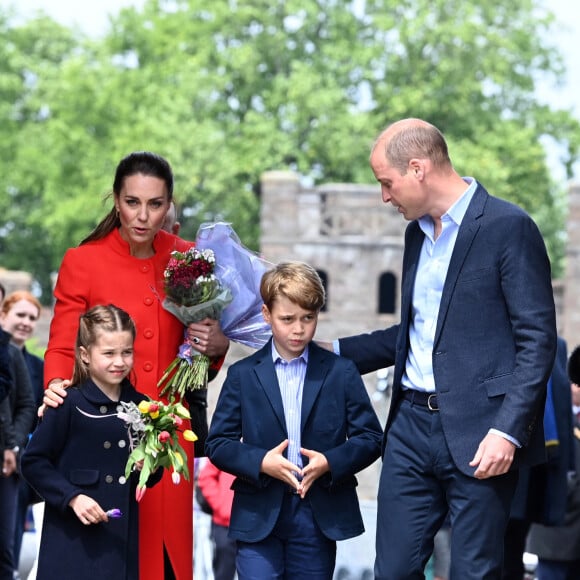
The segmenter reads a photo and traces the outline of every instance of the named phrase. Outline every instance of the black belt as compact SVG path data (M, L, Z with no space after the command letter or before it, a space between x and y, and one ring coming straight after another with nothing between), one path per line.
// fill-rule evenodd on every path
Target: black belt
M402 398L409 401L413 404L423 406L427 408L431 411L439 411L438 401L436 393L419 391L411 389L407 389L402 391Z

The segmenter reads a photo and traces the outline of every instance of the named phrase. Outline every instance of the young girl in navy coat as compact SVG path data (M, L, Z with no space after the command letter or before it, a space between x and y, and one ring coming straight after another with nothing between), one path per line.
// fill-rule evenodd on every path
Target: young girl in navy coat
M117 417L121 401L138 403L146 398L136 391L127 378L133 367L134 323L126 312L112 305L94 307L81 316L77 338L72 384L64 403L58 408L47 408L22 457L22 474L46 501L39 556L37 580L76 579L138 580L138 505L135 498L136 473L125 479L125 468L130 450L128 429L124 421ZM151 486L160 479L163 470L158 470L147 482Z

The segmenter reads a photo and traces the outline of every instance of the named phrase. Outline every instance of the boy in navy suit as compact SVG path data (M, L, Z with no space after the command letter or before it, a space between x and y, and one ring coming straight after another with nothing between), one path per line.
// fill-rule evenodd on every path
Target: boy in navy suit
M271 325L273 338L261 350L231 366L219 397L206 444L207 455L216 466L237 476L233 484L234 494L229 536L237 540L236 566L239 580L286 579L332 580L337 541L361 534L364 529L356 492L356 473L379 458L382 430L358 371L353 363L324 350L312 342L325 295L320 278L312 267L296 261L280 264L263 276L261 284L264 319Z

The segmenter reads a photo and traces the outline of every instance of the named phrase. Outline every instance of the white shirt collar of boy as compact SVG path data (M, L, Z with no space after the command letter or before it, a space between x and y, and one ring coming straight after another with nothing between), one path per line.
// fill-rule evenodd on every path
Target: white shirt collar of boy
M466 190L441 218L442 230L436 241L434 237L434 224L430 216L423 216L417 222L425 235L420 255L414 286L412 303L413 315L409 332L410 346L402 383L404 387L422 391L435 392L435 386L432 364L432 352L441 299L446 276L460 226L477 187L476 179L465 176Z
M301 442L301 414L303 390L309 354L308 344L301 355L288 362L280 356L275 347L274 341L272 341L272 358L277 376L283 404L289 443L287 450L287 459L302 469L303 464L300 452ZM277 446L280 442L274 442Z

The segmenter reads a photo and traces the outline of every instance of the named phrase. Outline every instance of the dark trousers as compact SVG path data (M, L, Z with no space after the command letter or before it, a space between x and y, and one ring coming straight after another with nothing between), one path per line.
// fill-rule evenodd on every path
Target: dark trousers
M214 580L234 580L236 569L235 558L236 560L236 542L228 537L228 527L219 525L212 522L211 533L214 544L213 565Z
M544 560L540 559L537 568L536 573L538 580L578 580L580 577L580 559L566 562L562 561L558 561Z
M315 522L308 500L302 500L300 496L288 493L285 497L279 518L271 534L260 542L252 543L238 541L236 564L239 580L295 580L299 579L318 580L332 580L336 556L336 543L325 537Z
M399 404L389 430L379 485L378 500L375 580L423 580L425 567L433 549L433 539L449 511L451 527L451 560L450 579L455 580L500 580L503 560L503 539L513 496L517 482L517 473L512 473L489 479L479 480L464 474L457 469L450 454L443 432L439 413L430 411L426 407L403 400Z
M16 475L5 477L0 475L0 580L12 580L15 568L13 552L15 527L16 511L18 492L18 479Z
M525 572L523 557L525 550L527 534L531 525L530 521L510 518L509 520L504 538L504 562L501 579L504 580L522 580Z
M19 565L22 542L27 518L31 503L36 496L33 490L22 476L18 476L18 495L15 519L14 551L14 562L16 569ZM40 529L41 522L38 522L38 529Z

